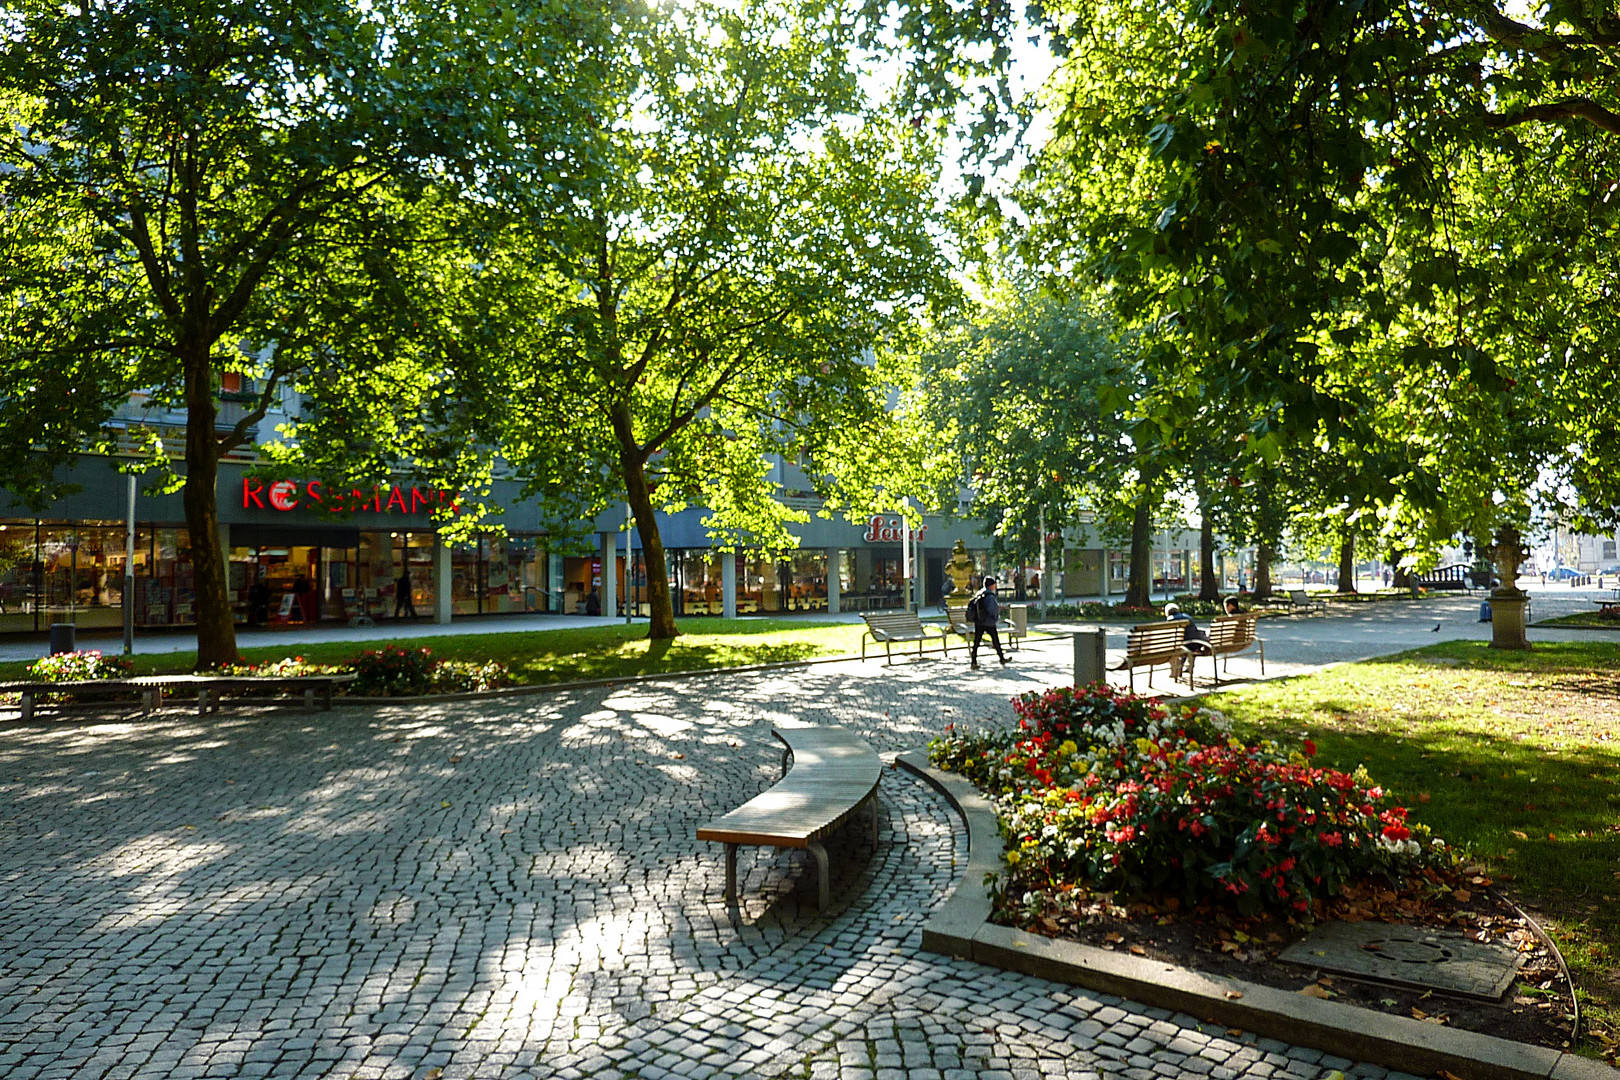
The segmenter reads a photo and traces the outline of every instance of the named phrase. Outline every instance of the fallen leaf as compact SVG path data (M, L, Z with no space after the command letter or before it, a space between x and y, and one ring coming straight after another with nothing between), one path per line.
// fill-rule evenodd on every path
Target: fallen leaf
M449 763L454 764L459 763L462 759L460 755L454 755L449 758Z
M441 800L441 808L450 808L452 804L447 800Z
M440 1080L443 1074L443 1069L439 1067L431 1067L423 1075L422 1080Z
M1303 988L1298 992L1303 995L1323 1000L1329 1000L1338 995L1333 992L1317 984L1313 983Z
M1128 950L1134 954L1140 956L1146 956L1146 951L1141 945L1131 945Z
M1442 1069L1437 1072L1438 1080L1462 1080L1456 1074L1452 1073L1447 1070Z
M1229 990L1225 992L1225 998L1233 1000L1240 999L1244 996L1242 991Z
M1528 840L1529 838L1527 834L1521 830L1514 829L1510 830L1510 834L1521 840Z
M1112 943L1120 943L1124 941L1123 935L1116 932L1110 932L1105 935L1105 940Z
M187 830L196 831L197 827L193 825L187 824L182 826L182 828Z
M1431 802L1432 795L1428 792L1420 792L1418 796L1418 802L1426 804Z
M1427 1019L1429 1014L1415 1007L1411 1008L1411 1014L1414 1019L1422 1020Z
M1470 890L1460 888L1453 891L1453 895L1455 900L1461 903L1467 903L1471 900L1472 894Z
M671 755L675 759L684 759L685 755L682 753L675 753Z

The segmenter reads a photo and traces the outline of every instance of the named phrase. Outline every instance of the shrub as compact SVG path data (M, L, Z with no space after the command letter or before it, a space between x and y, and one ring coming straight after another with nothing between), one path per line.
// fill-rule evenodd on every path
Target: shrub
M357 677L352 689L353 693L372 696L406 696L418 694L485 691L507 685L510 681L510 670L500 662L443 661L436 659L429 648L408 649L397 645L389 645L380 650L362 652L350 662Z
M499 688L510 684L510 672L506 665L497 661L488 661L481 664L468 661L438 661L432 673L432 689L437 692L480 692Z
M428 647L410 649L397 645L388 645L379 650L367 650L355 657L351 663L358 678L352 686L352 693L373 696L402 696L429 692L432 687L433 671L437 663Z
M1353 774L1310 766L1313 744L1290 750L1270 741L1248 745L1224 735L1219 715L1186 707L1170 714L1159 702L1096 687L1023 696L1015 704L1021 715L1020 730L986 735L949 735L930 744L932 760L969 776L992 796L1009 850L1007 892L1058 889L1074 883L1116 892L1168 891L1193 902L1226 899L1247 915L1268 907L1306 911L1314 900L1334 895L1349 881L1376 875L1392 880L1420 869L1443 844L1422 845L1429 834L1360 769Z
M292 657L258 664L246 663L222 666L216 670L221 674L237 676L292 677L312 675L344 674L353 669L347 664L323 664L306 661L303 657Z
M120 657L106 656L99 651L92 650L58 654L47 656L37 661L27 669L31 680L48 681L99 680L123 678L133 671L133 663Z

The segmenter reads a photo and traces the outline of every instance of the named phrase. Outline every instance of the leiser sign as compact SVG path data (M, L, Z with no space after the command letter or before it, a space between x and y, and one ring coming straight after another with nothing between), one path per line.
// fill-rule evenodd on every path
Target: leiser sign
M304 507L318 506L333 512L368 511L378 513L429 514L441 507L448 507L452 514L460 511L454 492L431 488L392 486L372 488L369 492L353 488L350 492L328 491L321 481L297 481L285 479L268 482L246 476L242 481L241 505L245 509L267 509L288 512Z
M868 543L900 543L905 541L904 520L899 517L888 517L877 515L871 518L862 539ZM911 539L920 540L925 538L928 527L925 523L911 534Z

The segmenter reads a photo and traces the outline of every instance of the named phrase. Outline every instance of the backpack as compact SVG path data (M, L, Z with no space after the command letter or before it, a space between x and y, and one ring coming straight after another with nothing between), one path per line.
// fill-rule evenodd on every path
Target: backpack
M965 613L966 621L973 626L978 626L983 620L983 602L984 592L981 590L973 595L968 602Z

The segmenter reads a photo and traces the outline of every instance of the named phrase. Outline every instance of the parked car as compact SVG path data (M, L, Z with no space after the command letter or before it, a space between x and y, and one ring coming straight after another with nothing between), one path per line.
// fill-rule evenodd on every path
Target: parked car
M1548 575L1551 580L1565 580L1576 577L1581 576L1579 571L1567 566L1561 566L1553 569Z

